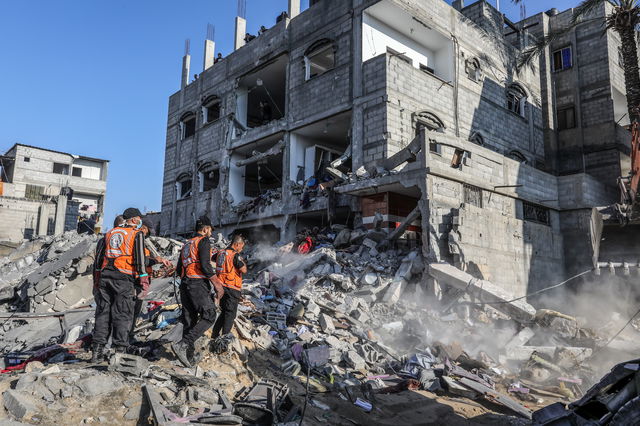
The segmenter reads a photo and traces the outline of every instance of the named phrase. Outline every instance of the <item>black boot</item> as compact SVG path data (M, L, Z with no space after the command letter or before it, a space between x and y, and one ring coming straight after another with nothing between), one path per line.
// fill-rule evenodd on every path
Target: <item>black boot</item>
M98 363L103 361L104 359L104 345L94 345L92 348L92 352L91 363Z
M187 350L187 357L189 361L189 362L192 366L196 366L200 361L202 357L202 355L199 351L196 355L195 346L189 346Z
M172 343L171 346L173 352L180 362L187 368L192 367L188 354L189 346L181 341L181 342Z

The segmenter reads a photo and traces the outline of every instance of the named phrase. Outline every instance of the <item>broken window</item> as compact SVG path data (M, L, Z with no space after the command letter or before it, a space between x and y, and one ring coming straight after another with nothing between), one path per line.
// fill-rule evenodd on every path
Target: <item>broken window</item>
M465 61L465 71L469 79L474 80L472 81L479 82L481 79L481 69L479 60L476 58Z
M183 175L178 178L176 185L176 199L181 200L190 197L192 194L192 181L191 176L187 175Z
M221 109L220 106L220 100L217 96L212 96L208 98L203 102L202 110L203 114L203 120L205 124L212 122L220 118Z
M513 84L508 88L507 93L507 108L511 111L525 118L525 109L527 97L526 93L522 87L517 84Z
M73 167L72 170L72 176L78 177L82 177L82 168L77 167Z
M462 149L455 149L454 154L452 157L451 166L453 168L461 168L464 163L465 159L468 158L469 153L466 151Z
M524 220L535 222L547 225L550 225L550 211L548 208L523 201L523 216Z
M332 180L337 177L342 178L344 173L348 173L351 169L351 153L350 142L351 112L346 112L311 124L298 129L290 137L290 180L301 184L306 181L311 182L310 178L315 178L318 184Z
M43 197L44 191L44 187L42 186L36 185L26 184L25 193L25 198L33 200L41 200Z
M463 201L466 204L470 204L480 208L484 207L483 206L483 202L482 195L483 197L482 189L478 187L472 185L464 184L463 187L463 194L464 192Z
M60 163L54 163L53 166L53 173L65 175L69 175L69 166L68 164Z
M428 111L423 111L415 114L414 118L416 122L416 135L419 134L421 129L423 128L428 131L443 133L446 127L441 119L436 115Z
M552 56L553 58L553 71L560 71L566 69L571 68L572 64L572 51L570 46L554 51Z
M312 44L307 50L304 55L305 71L305 80L309 80L326 72L334 68L335 64L335 47L333 41L326 39L322 39Z
M218 187L219 181L219 168L214 168L212 164L207 164L200 168L198 174L199 192L204 192L212 190Z
M558 130L562 130L571 129L576 127L575 120L575 109L572 105L571 107L562 108L557 111L558 126Z
M241 125L252 128L261 126L285 116L286 110L286 69L289 57L285 54L274 59L247 74L240 79L236 95L236 117Z
M181 117L180 124L180 139L183 140L193 136L196 130L196 116L192 112L188 112Z
M522 163L526 164L527 163L527 159L521 152L516 150L511 150L507 155L507 157L519 162Z
M32 228L25 228L24 231L23 235L24 239L30 240L34 237L34 233L36 231Z

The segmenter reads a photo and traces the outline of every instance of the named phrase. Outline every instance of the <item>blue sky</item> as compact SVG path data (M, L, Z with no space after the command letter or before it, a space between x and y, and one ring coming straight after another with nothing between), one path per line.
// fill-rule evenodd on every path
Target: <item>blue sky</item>
M216 26L216 49L225 55L232 50L233 19L236 14L236 2L232 0L6 0L0 2L0 51L4 57L0 69L0 152L4 152L17 142L93 157L111 159L108 182L105 224L111 223L114 217L130 205L149 210L160 210L168 96L179 89L181 62L185 38L191 38L192 74L202 70L202 48L208 22ZM272 26L278 14L287 8L287 0L247 0L248 31L255 34L260 25ZM526 0L527 15L557 7L562 10L577 4L577 0ZM513 20L519 20L519 7L506 0L500 0L502 11ZM304 9L309 0L302 0Z

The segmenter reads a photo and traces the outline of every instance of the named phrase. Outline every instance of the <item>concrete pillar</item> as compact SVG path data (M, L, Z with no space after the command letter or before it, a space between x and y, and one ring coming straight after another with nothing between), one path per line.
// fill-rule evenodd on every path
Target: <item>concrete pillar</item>
M463 7L464 9L464 0L454 0L452 3L452 7L457 10L460 11Z
M64 231L67 206L67 195L59 195L57 198L57 202L55 216L55 235L62 234Z
M215 47L215 42L209 39L205 40L204 48L203 71L205 71L211 67L214 63Z
M298 15L300 14L300 0L289 0L288 5L288 14L290 19L292 19Z
M190 68L190 59L191 59L189 54L187 54L183 57L182 70L181 85L181 89L183 89L187 86L189 82Z
M238 49L245 45L246 27L246 21L244 18L237 16L235 19L235 31L234 46L234 50Z
M47 234L48 223L49 213L49 206L44 204L39 206L39 212L37 230L37 235L42 236L46 236Z

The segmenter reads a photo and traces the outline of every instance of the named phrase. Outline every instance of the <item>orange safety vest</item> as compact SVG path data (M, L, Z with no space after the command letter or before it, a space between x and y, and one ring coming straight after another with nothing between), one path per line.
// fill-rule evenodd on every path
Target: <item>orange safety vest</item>
M182 272L182 277L207 279L207 278L202 269L199 258L198 251L198 246L201 240L206 237L202 236L198 236L187 241L184 245L181 252ZM210 250L209 259L212 257L212 250Z
M235 267L233 263L236 253L233 249L228 249L221 253L225 255L223 263L222 263L220 272L218 272L218 277L222 282L223 286L233 289L238 290L242 290L242 275Z
M102 270L107 266L112 266L120 272L127 275L135 275L136 271L134 265L134 259L133 255L135 238L139 230L129 227L116 227L106 233L105 237L104 260L103 258Z

